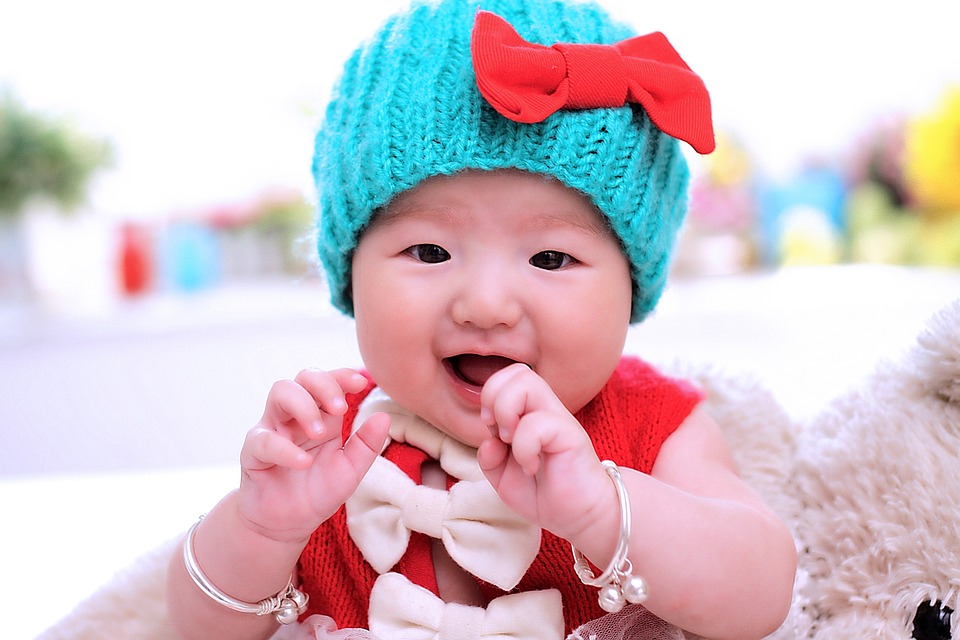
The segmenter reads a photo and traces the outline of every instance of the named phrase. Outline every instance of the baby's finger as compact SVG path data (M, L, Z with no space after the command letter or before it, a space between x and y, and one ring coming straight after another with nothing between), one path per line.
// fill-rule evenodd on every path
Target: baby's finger
M280 466L300 469L308 467L312 463L313 457L290 440L270 429L261 427L253 430L249 433L241 451L241 467L247 470L263 470L276 466Z
M509 457L510 449L500 440L496 438L489 438L480 445L477 451L477 457L479 465L493 485L497 486L499 480L503 473L503 467Z
M355 369L347 368L343 368L330 371L330 373L338 382L343 390L348 393L358 393L367 387L370 383L366 377Z
M527 475L535 475L540 468L541 456L556 436L555 425L549 423L555 418L551 414L533 413L524 417L521 424L514 434L510 451L513 457Z
M510 442L514 430L525 408L526 402L526 386L522 381L526 375L536 375L525 365L516 364L506 368L498 372L487 381L482 389L481 396L482 417L491 429L492 434L505 442Z
M267 426L276 429L281 427L298 426L308 439L321 439L325 434L329 439L328 430L324 426L322 413L312 395L300 384L293 380L282 380L275 383L269 392L263 422Z
M339 417L345 414L347 407L345 393L356 393L365 388L368 382L364 376L352 369L340 369L329 372L313 368L303 370L296 376L295 381L308 391L319 408L329 415Z
M343 447L343 452L356 471L358 480L365 474L384 448L387 438L391 420L389 414L377 412L372 415L348 438Z
M485 382L481 391L481 404L484 406L491 406L493 402L500 394L505 389L512 386L514 380L519 376L525 373L532 371L528 366L520 363L515 363L496 372Z
M540 392L538 384L546 385L529 370L525 373L521 372L510 379L509 384L502 389L492 405L492 412L499 438L508 444L513 442L522 420L534 410L533 404L536 394Z

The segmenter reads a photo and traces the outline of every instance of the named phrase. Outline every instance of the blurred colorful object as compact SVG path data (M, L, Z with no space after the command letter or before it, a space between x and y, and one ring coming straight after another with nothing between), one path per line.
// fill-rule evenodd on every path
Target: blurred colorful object
M698 274L714 274L738 272L753 266L756 260L755 242L756 204L753 181L753 170L748 152L734 137L719 131L716 137L716 149L711 155L700 157L700 171L692 181L687 224L681 242L677 263L678 270Z
M960 84L948 87L939 101L927 112L916 115L902 113L886 114L869 123L862 135L853 140L847 157L810 160L797 173L773 180L754 168L749 152L729 134L718 132L716 153L701 160L691 186L690 211L677 256L678 271L698 274L731 272L759 265L831 264L845 261L960 268Z
M755 205L753 191L751 161L745 148L734 138L724 133L718 133L716 149L712 154L703 158L703 171L693 182L691 189L689 217L698 227L708 230L726 232L739 232L750 228L755 220Z
M850 260L941 267L960 267L960 86L952 86L945 91L941 100L930 112L897 120L895 125L875 129L871 138L862 143L863 151L855 152L852 175L854 182L847 209Z
M211 227L195 222L185 221L172 224L167 230L162 243L162 260L167 281L178 291L196 291L210 286L219 280L220 270L220 250L217 237Z
M841 175L834 169L824 165L810 165L789 180L765 184L761 190L761 205L760 226L764 258L767 263L792 265L829 264L841 261L843 257L844 212L847 194L847 187Z
M840 230L833 224L825 211L814 206L800 204L793 206L783 211L779 219L778 230L779 235L777 246L780 264L785 266L837 264L843 257L843 241Z
M153 270L152 239L147 228L143 225L131 223L126 223L120 229L118 265L119 269L120 292L125 295L130 296L142 294L148 291L152 284Z
M960 215L960 85L947 88L938 106L930 112L914 119L908 124L905 154L905 177L911 191L914 206L932 215Z
M906 129L908 116L904 114L894 114L881 117L854 141L847 162L846 174L851 185L869 184L882 186L889 194L895 206L902 206L910 196L904 173L904 163L906 140Z
M903 208L893 192L885 185L879 182L867 181L855 186L851 191L847 206L849 257L855 262L898 264L915 264L920 262L918 238L919 234L919 218L911 211Z
M112 162L112 148L106 141L89 136L64 119L51 117L29 110L7 90L0 93L0 217L19 218L32 204L55 205L58 211L71 210L82 204L87 195L88 184L95 173Z

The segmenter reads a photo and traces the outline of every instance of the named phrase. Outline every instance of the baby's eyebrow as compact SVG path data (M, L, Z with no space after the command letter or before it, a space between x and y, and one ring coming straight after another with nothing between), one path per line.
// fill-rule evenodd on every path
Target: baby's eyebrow
M457 215L454 209L442 206L422 206L412 205L401 202L388 204L377 211L371 221L371 226L391 225L406 217L449 224L456 220Z
M570 227L583 232L600 237L607 237L613 232L598 211L596 216L585 220L583 215L574 215L566 216L558 214L543 214L531 219L530 227L535 230L563 227Z

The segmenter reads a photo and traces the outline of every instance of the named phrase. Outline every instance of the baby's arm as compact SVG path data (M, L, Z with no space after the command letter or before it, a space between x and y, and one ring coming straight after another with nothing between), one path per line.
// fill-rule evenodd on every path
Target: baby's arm
M682 628L709 638L761 638L773 632L783 621L789 610L797 561L795 544L789 529L739 477L719 427L705 411L697 410L665 441L650 475L624 469L624 479L633 507L633 533L629 548L636 574L644 576L650 586L650 595L644 606ZM586 533L579 544L589 545L590 531Z
M248 433L241 451L241 488L227 495L201 522L194 538L194 552L203 574L221 591L240 601L255 603L280 592L294 573L297 561L312 532L350 496L382 448L390 421L383 413L372 416L343 444L341 440L341 422L346 409L345 393L361 391L367 383L364 377L350 369L331 372L304 370L293 380L277 382L269 393L263 417ZM216 603L198 589L188 574L179 547L171 560L168 576L168 607L173 621L184 638L268 638L278 625L274 617L236 612Z
M628 548L635 575L643 576L650 589L644 607L674 625L709 638L760 638L772 632L783 620L790 604L796 560L794 543L788 529L737 474L718 426L704 412L696 411L664 442L651 475L624 468L622 474L632 508L632 533ZM489 380L483 392L484 411L494 436L480 448L480 465L505 501L513 508L571 543L603 571L615 551L620 530L620 513L616 490L595 452L586 433L538 375L518 365L501 371Z

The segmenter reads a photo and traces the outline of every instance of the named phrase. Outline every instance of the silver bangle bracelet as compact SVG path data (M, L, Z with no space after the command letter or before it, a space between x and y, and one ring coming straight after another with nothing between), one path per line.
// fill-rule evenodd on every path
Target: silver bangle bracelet
M202 517L188 529L183 548L183 560L187 571L192 580L203 593L219 604L239 613L251 613L260 616L274 614L277 621L283 625L294 623L307 610L308 596L293 585L293 575L289 580L287 586L277 594L253 604L238 600L226 594L213 584L200 568L194 552L194 538Z
M601 608L612 613L620 611L626 603L639 604L646 600L648 593L648 586L642 577L632 575L632 564L627 557L632 525L632 515L630 502L619 467L611 461L605 459L602 464L613 482L616 489L620 510L620 534L616 550L607 568L599 576L595 576L588 562L579 550L572 546L575 572L584 584L601 588L598 597Z

